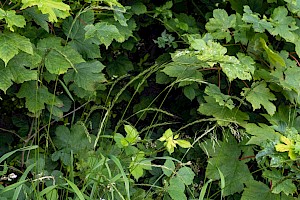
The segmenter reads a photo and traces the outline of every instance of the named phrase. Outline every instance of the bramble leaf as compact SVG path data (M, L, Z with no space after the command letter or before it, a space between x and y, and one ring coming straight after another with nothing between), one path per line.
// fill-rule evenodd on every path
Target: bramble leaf
M175 166L174 162L170 159L167 159L164 164L164 167L162 169L163 173L167 176L169 177L173 174L175 170Z
M193 180L195 176L195 174L191 168L185 166L181 168L180 168L176 174L176 176L178 176L182 181L185 185L191 185L193 182Z
M14 30L13 26L19 27L23 27L27 24L26 23L24 16L20 15L16 15L16 11L12 10L5 11L0 8L0 20L3 19L5 19L7 26L10 30L10 31L14 32Z
M20 50L25 52L29 54L33 54L33 50L32 45L29 39L18 34L14 33L0 33L0 57L4 62L6 66L8 62L8 61L12 59L15 55L19 53Z
M173 200L186 200L187 198L184 192L185 190L185 185L181 179L177 176L174 177L170 179L170 184L167 189L167 191L170 196Z
M90 91L94 91L97 89L97 85L106 81L106 79L102 71L105 67L101 62L97 61L94 61L90 62L82 63L75 65L75 69L71 69L64 75L64 79L66 83L68 83L73 80L75 84L80 87L86 90Z
M275 115L274 114L276 110L276 106L270 101L276 100L276 98L274 94L270 92L270 90L265 82L261 82L259 83L253 83L251 87L252 88L243 88L244 92L241 93L241 95L246 97L246 100L252 104L253 110L260 109L261 107L261 105L267 110L268 114L273 115Z
M236 23L236 18L235 14L233 14L229 16L228 15L226 11L222 9L215 9L213 12L213 18L210 18L208 22L206 23L205 27L208 32L210 32L215 39L226 39L227 44L229 42L230 42L232 36L231 35L229 28L231 28L235 27Z
M259 199L270 200L281 199L280 196L281 195L273 194L268 186L261 182L256 181L252 180L253 181L246 182L246 187L243 192L241 199L242 200L247 200L254 199L261 200Z
M57 17L64 18L65 18L71 14L69 14L70 6L64 3L60 0L22 0L22 5L21 9L24 9L28 7L37 6L37 7L43 14L47 14L50 22L56 22L58 21Z
M39 88L36 84L36 81L30 81L22 84L20 89L16 96L19 98L25 98L26 102L25 103L26 108L36 116L38 116L45 107L45 104L59 106L57 107L61 107L63 104L55 95L48 92L48 88L45 86L39 86Z
M145 153L142 151L139 152L135 155L137 156L132 157L132 161L129 166L130 171L131 173L134 177L137 180L141 177L143 176L144 170L151 170L151 161L146 159L145 158Z

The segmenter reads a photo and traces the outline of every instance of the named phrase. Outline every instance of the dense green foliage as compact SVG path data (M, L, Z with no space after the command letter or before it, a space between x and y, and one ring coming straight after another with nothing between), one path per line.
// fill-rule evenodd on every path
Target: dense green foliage
M9 0L0 2L0 200L17 199L44 199L48 200L65 199L113 199L152 200L216 199L221 198L251 200L298 199L300 170L300 61L300 2L295 0L175 0L171 1L129 0Z

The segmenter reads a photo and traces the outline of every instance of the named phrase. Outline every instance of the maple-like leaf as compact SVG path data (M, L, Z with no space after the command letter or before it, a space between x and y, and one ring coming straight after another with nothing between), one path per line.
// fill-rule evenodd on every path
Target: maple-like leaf
M33 50L32 45L29 39L27 39L27 38L15 33L0 33L0 57L4 62L6 66L8 62L8 61L12 59L15 55L19 53L20 50L25 52L29 54L33 54Z
M268 29L271 34L275 36L278 35L285 39L286 41L291 42L295 42L298 38L297 36L293 31L298 29L299 28L296 24L296 20L291 16L286 16L288 15L288 11L285 7L281 6L280 6L276 8L275 8L272 14L270 19L273 26L272 28Z
M245 125L246 132L251 135L252 135L250 139L247 143L248 144L253 144L261 146L263 146L270 142L277 141L279 141L280 135L279 133L275 132L275 130L271 127L265 124L259 124L259 126L253 123L249 123Z
M270 92L270 90L265 82L261 82L259 83L253 83L251 87L252 88L243 88L244 92L241 93L241 95L246 97L246 100L252 104L253 110L260 109L261 107L261 105L265 108L268 113L268 114L272 115L275 113L276 109L276 106L270 101L276 100L276 98L274 94Z
M248 23L254 24L252 26L254 30L254 31L262 33L267 29L268 30L272 28L272 24L265 19L266 18L261 19L259 18L259 14L255 13L254 14L248 5L247 5L245 6L244 7L244 13L242 19L244 21Z
M217 86L213 84L210 84L205 88L205 92L207 95L212 97L215 98L216 102L218 102L220 106L225 106L229 108L229 109L233 109L235 106L229 95L226 95L222 93L221 92L218 86Z
M69 68L71 68L75 69L75 64L80 64L78 63L86 62L85 61L78 52L71 47L69 46L62 46L61 43L61 38L53 37L50 37L43 39L38 42L37 47L43 57L45 57L45 66L50 73L55 74L62 74L66 73Z
M28 7L37 6L37 7L43 14L47 14L50 22L56 22L58 21L57 17L64 18L65 18L71 14L69 14L70 6L64 3L60 0L22 0L22 5L21 9L24 9Z
M240 124L244 124L245 120L249 120L249 116L245 113L241 111L236 108L230 109L228 107L224 106L220 106L220 105L213 97L209 96L205 96L204 98L206 101L206 103L202 103L198 109L198 112L205 115L215 117L219 125L226 126L232 122Z
M42 58L37 54L32 55L24 53L19 53L19 54L9 61L8 65L5 67L6 66L0 64L0 89L6 92L6 90L14 83L12 82L18 83L22 83L26 81L32 80L36 80L38 76L37 71L38 70L33 70L37 65L37 64L41 62ZM24 66L32 68L30 69L24 68L26 67Z
M253 178L245 162L240 160L239 158L241 155L242 151L236 140L232 135L227 140L223 141L218 141L218 145L213 145L212 140L207 140L201 143L200 146L204 152L208 155L209 159L208 160L208 164L206 170L206 174L207 178L214 180L219 180L221 179L219 171L220 170L224 176L225 180L225 185L223 195L225 196L239 192L243 191L244 187L244 184L254 179Z
M71 69L64 75L64 79L67 83L71 81L74 81L74 83L85 90L94 91L97 89L97 85L106 81L106 79L102 71L105 67L101 62L97 61L93 61L93 62L80 63L80 64L75 65L75 69Z
M282 86L286 89L290 90L294 90L298 94L300 94L300 80L299 78L300 68L296 66L292 67L290 67L285 70L284 73L284 79L281 79L280 82Z
M208 22L206 23L205 27L208 32L210 32L215 39L226 39L227 44L229 41L230 43L231 37L232 37L229 29L235 27L236 23L236 18L235 14L228 16L227 12L223 9L215 9L213 12L213 18L210 18Z
M5 11L0 8L0 20L3 19L5 19L7 26L10 30L10 31L14 32L14 30L13 26L19 27L23 27L27 24L26 23L24 16L20 15L16 15L16 11L12 10Z
M59 107L63 106L63 102L56 97L55 95L48 92L48 88L45 86L39 86L38 88L36 81L30 81L22 84L20 89L16 96L19 98L25 98L26 102L25 103L26 108L36 116L38 116L45 107L45 104L58 106Z
M252 75L254 72L255 68L254 64L255 64L254 60L249 56L247 56L241 53L237 53L237 56L238 58L236 62L228 63L227 62L221 63L220 64L222 68L222 70L227 76L230 82L231 81L235 79L238 78L242 80L250 80L252 79ZM235 57L231 57L232 59L230 60L234 60L236 59Z
M107 49L110 44L111 44L113 40L115 40L119 42L124 42L125 39L123 35L121 35L119 31L115 25L110 24L106 22L100 22L93 25L87 25L85 28L86 31L85 36L86 39L90 38L95 37L99 40L100 44L104 44L106 47Z

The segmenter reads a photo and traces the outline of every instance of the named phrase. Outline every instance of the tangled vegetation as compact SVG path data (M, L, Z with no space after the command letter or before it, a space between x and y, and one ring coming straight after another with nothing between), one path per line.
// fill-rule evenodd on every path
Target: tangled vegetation
M88 200L135 200L236 199L251 200L298 199L300 172L300 60L300 2L295 0L153 0L7 0L0 3L0 200L35 199L55 200L59 199Z

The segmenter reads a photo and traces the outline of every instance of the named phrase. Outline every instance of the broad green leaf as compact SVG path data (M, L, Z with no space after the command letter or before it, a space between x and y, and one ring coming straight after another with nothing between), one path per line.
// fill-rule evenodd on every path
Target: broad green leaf
M114 13L114 17L115 21L117 21L123 26L128 26L127 21L129 19L126 19L123 13L127 12L126 11L126 8L125 10L123 6L123 9L119 7L115 7L113 11Z
M191 34L198 34L199 32L199 27L194 17L185 13L175 14L177 13L175 13L173 18L168 20L165 19L164 24L165 22L165 27L168 31L173 32L175 31L179 33L180 34L188 33ZM188 34L187 37L189 37Z
M85 29L84 29L86 25L92 24L94 21L94 13L91 11L86 11L76 18L76 20L71 17L71 16L67 18L67 19L63 21L62 28L66 36L72 39L72 41L68 43L71 46L76 50L85 58L100 58L100 52L98 44L95 44L95 42L92 38L88 39L85 39L85 33L86 33Z
M298 76L300 72L300 68L295 66L294 67L290 67L285 70L284 73L284 79L281 79L280 82L282 86L286 89L290 90L294 90L299 96L300 92L300 81L299 76Z
M71 153L71 149L75 154L81 153L84 150L89 150L93 148L93 142L94 138L93 135L88 134L86 127L85 127L81 124L76 124L72 126L70 130L65 126L58 126L55 131L56 137L54 138L55 144L60 150L62 149L66 149L66 152Z
M111 77L117 76L121 76L126 74L130 71L134 69L132 62L128 59L128 57L121 55L123 56L119 56L114 60L107 64L106 70L108 75Z
M93 25L87 25L85 28L86 31L85 36L86 39L90 38L95 37L99 40L100 44L104 44L106 47L107 49L110 44L111 44L113 40L115 40L119 42L124 42L125 39L123 35L121 35L119 31L115 25L110 24L106 22L100 22Z
M48 88L45 86L38 86L36 82L37 81L30 81L22 84L20 89L16 96L19 98L25 98L26 102L25 103L26 108L36 116L38 116L45 107L45 104L51 105L55 105L61 108L62 104L62 103L55 95L48 92Z
M232 28L234 28L236 24L236 18L235 14L233 14L229 16L228 15L226 11L222 9L214 9L213 14L213 18L210 18L208 22L206 23L205 27L208 32L210 32L215 39L226 39L227 44L231 39L231 33L229 29Z
M275 132L273 128L264 124L259 124L259 126L253 123L247 123L245 127L248 134L252 135L250 139L247 143L248 144L253 144L261 146L265 146L263 145L269 142L279 141L280 135L279 133Z
M238 78L242 80L251 80L252 78L252 74L254 73L255 67L255 63L253 59L249 56L247 56L241 53L237 53L237 60L240 62L227 63L225 62L220 64L222 68L222 70L227 76L230 82L231 81L235 79ZM236 58L233 57L232 60L235 60Z
M23 27L27 24L26 23L24 16L20 15L16 15L16 11L12 10L5 11L0 8L0 20L3 19L5 19L7 26L10 30L10 31L14 32L14 30L13 26L19 27Z
M69 46L62 46L61 43L61 39L56 37L49 37L44 39L43 39L38 42L37 47L41 52L42 56L45 56L45 66L50 73L55 74L62 74L66 73L69 68L71 68L75 69L75 64L80 64L78 63L86 62L84 60L78 52L71 47Z
M174 162L170 159L166 159L165 164L164 162L164 167L162 167L162 170L165 175L169 177L175 172L175 166Z
M298 38L296 34L292 32L300 27L296 26L296 22L294 18L291 16L286 16L288 15L288 11L285 7L281 6L280 6L276 8L275 8L271 16L271 23L273 26L273 28L269 29L269 32L273 35L275 36L278 35L285 39L286 41L291 42L296 42L296 41Z
M246 97L246 100L252 104L253 110L260 109L262 105L270 115L274 115L274 114L276 110L276 106L270 101L276 100L276 98L274 94L270 92L269 88L267 88L267 84L265 82L261 82L259 83L253 83L251 87L252 88L243 88L244 92L241 93L241 95Z
M213 116L217 120L218 124L223 125L221 126L226 126L232 122L237 123L242 125L245 124L245 120L249 120L249 116L246 113L242 112L236 108L230 109L228 107L224 106L220 106L213 97L207 96L203 97L206 101L206 103L202 103L198 109L198 112L205 115L209 116Z
M151 170L151 161L145 159L145 153L142 151L139 152L135 155L137 156L132 157L132 161L129 166L130 171L131 173L137 181L141 176L142 178L144 171L145 170Z
M268 186L261 182L255 181L253 180L246 183L245 182L246 186L242 194L241 200L254 200L252 199L261 200L281 200L280 195L273 194Z
M265 30L266 29L268 30L272 28L272 24L265 19L266 18L261 19L259 18L259 14L255 13L254 14L248 5L247 5L245 6L244 7L244 13L242 19L244 21L248 23L251 23L254 30L255 31L261 33L263 33Z
M264 50L265 50L268 57L269 61L272 66L279 67L277 66L281 67L284 67L285 65L284 59L277 53L276 53L268 47L264 39L262 38L260 38L260 41Z
M178 51L173 54L171 54L173 62L170 63L164 66L166 67L161 71L171 77L177 78L177 80L179 80L188 79L179 83L179 86L183 86L190 85L193 81L198 83L202 81L203 81L202 73L197 69L201 68L208 65L204 62L200 61L194 53L190 52L189 51L185 52Z
M184 192L185 188L185 186L183 182L180 178L180 177L177 176L170 179L170 184L167 189L167 191L170 196L173 200L186 200L187 198Z
M14 82L18 83L22 83L26 81L35 80L38 78L37 70L28 69L24 67L34 68L40 63L42 58L37 54L30 55L30 54L23 53L19 53L19 54L9 61L8 65L5 67L1 62L0 67L0 89L6 92L6 91L13 83Z
M22 5L21 9L24 9L28 7L37 6L37 7L43 14L47 14L50 22L56 22L58 21L57 17L61 18L65 18L71 14L69 14L70 6L64 3L60 0L22 0Z
M218 86L217 86L213 84L209 84L205 89L205 94L206 94L211 97L212 97L218 102L220 106L225 106L229 108L229 109L233 109L235 106L229 95L226 95L222 93L221 92Z
M177 177L182 180L182 182L186 185L191 185L193 182L194 176L195 178L195 173L193 172L191 168L185 166L181 168L180 168L176 174Z
M35 23L42 27L42 28L48 32L49 32L48 20L48 16L46 14L42 14L36 7L31 7L29 8L28 8L23 11L24 13L25 14L29 16L33 19Z
M138 15L143 14L147 12L147 8L143 3L139 2L135 2L132 6L131 4L131 10L134 14Z
M109 18L102 20L103 23L107 23L114 26L118 29L120 36L121 34L123 38L121 39L122 45L126 39L127 40L130 37L134 37L133 35L133 31L136 30L137 26L137 25L134 19L133 18L129 18L126 23L127 23L127 26L123 26L119 23L111 18ZM121 41L117 39L116 39L115 40L119 42Z
M90 62L82 63L75 65L75 69L71 69L64 75L64 79L66 83L68 83L73 80L75 84L80 87L86 90L91 91L95 91L97 88L97 84L100 84L106 81L106 79L103 74L102 71L105 67L101 62L97 61L94 61Z
M196 96L195 88L191 85L187 85L189 86L185 86L183 89L183 92L186 97L192 101Z
M29 54L33 54L33 49L30 40L18 34L14 33L0 33L0 57L4 62L6 66L8 62L8 61L12 59L15 55L19 53L20 50L25 52Z
M234 36L235 43L237 43L239 42L244 45L248 45L247 44L249 40L249 36L248 38L247 33L250 29L251 27L251 25L246 23L242 20L242 16L238 13L236 13L236 26L235 28L233 38Z
M243 191L245 182L246 183L254 179L253 178L247 166L244 162L239 159L242 152L236 140L232 135L226 140L222 141L218 141L218 143L214 146L211 140L207 140L204 142L202 142L200 146L205 153L209 156L208 163L206 170L206 177L215 180L219 180L221 179L220 175L219 170L223 173L225 180L224 196L227 196L239 192Z
M62 29L65 35L69 38L83 41L85 37L85 32L87 32L83 29L87 26L85 25L90 25L94 23L94 12L92 11L86 11L75 18L75 19L71 16L64 20L62 24Z

